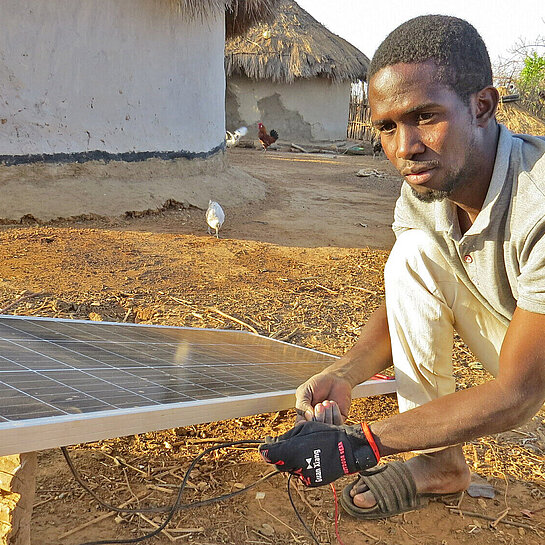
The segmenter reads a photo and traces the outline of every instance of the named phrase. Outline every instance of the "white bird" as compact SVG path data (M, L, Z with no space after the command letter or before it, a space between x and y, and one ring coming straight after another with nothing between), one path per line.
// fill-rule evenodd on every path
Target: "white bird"
M235 130L232 134L230 131L226 131L226 146L230 148L231 147L235 147L238 143L241 137L246 136L248 129L244 126L243 126Z
M225 219L225 214L221 206L217 202L210 200L208 208L206 212L206 219L208 226L208 233L211 234L210 228L214 229L216 234L216 238L219 238L219 231Z

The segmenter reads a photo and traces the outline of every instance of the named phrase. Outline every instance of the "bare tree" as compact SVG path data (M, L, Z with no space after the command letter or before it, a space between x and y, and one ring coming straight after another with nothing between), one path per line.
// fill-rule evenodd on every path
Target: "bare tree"
M520 103L533 113L539 116L545 115L545 35L541 35L530 41L521 38L509 51L509 56L501 57L493 64L494 82L503 95L519 94Z

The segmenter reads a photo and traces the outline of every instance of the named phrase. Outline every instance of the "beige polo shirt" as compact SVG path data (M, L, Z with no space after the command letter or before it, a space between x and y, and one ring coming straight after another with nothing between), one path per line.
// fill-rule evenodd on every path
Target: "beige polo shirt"
M526 135L514 135L500 124L500 135L492 178L482 209L470 229L462 237L455 205L446 199L440 202L424 203L415 198L408 184L403 184L401 195L396 204L393 227L396 236L405 230L415 228L429 232L459 278L485 306L508 325L516 306L528 311L545 314L545 139Z

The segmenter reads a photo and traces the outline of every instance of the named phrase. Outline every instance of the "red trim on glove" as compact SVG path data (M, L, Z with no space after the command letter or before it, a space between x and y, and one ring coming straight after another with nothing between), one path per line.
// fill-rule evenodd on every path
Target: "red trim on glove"
M372 449L378 463L381 457L373 435L367 423L362 421L361 426L362 430L369 444Z

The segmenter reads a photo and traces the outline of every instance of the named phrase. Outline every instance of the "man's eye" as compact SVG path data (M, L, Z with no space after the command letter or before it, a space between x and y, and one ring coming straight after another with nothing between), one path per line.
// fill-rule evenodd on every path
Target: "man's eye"
M434 117L434 114L432 113L421 113L419 114L418 114L417 118L419 122L424 122L430 120Z
M392 123L387 123L378 127L379 132L383 133L387 133L391 132L395 129L395 125Z

